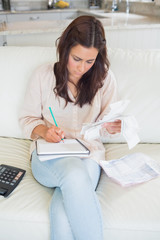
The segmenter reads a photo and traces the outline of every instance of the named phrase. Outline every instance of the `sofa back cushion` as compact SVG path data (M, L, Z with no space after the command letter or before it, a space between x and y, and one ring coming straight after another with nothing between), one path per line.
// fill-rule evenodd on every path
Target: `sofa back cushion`
M28 81L34 70L38 66L44 63L49 62L55 61L56 57L54 48L28 47L0 47L0 105L1 113L0 136L23 138L23 136L19 125L18 118L19 114L23 101Z
M160 129L159 125L160 121L160 64L160 50L135 50L113 49L109 49L109 57L112 71L113 71L116 77L119 89L120 99L129 99L130 103L126 111L127 114L133 114L136 118L140 127L139 134L141 142L155 142L160 143ZM56 61L56 49L51 47L0 47L0 109L1 113L0 126L0 136L24 138L19 125L18 120L19 113L22 105L28 80L36 67L44 63ZM125 142L124 138L118 139L110 139L109 142Z
M145 142L160 143L160 126L159 128L160 120L160 49L140 50L136 50L110 49L109 53L111 65L111 67L117 79L120 96L120 98L125 99L129 99L130 103L128 106L126 113L129 114L133 114L136 118L138 122L139 127L139 131L138 131L141 142Z

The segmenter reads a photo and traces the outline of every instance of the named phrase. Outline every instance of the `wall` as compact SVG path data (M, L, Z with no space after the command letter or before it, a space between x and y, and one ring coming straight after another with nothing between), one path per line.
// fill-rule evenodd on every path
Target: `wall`
M137 2L134 0L130 0L132 1L129 1L130 8L130 12L132 13L143 14L149 15L156 16L160 17L160 0L156 0L155 2L148 2L146 3L138 1ZM48 1L49 0L29 0L31 1L25 0L10 0L11 2L12 10L31 10L29 9L36 10L47 9ZM88 4L89 0L64 0L70 3L70 7L73 8L88 8ZM126 5L126 0L117 0L118 4L119 11L125 11ZM111 10L112 0L102 0L102 7ZM0 5L0 9L1 11L1 7ZM0 4L1 6L1 1Z
M136 49L160 49L160 30L156 28L153 28L152 25L150 27L146 28L120 29L111 29L105 28L106 37L107 41L107 46L111 48L116 48L131 49L135 48ZM47 33L27 34L13 35L9 35L7 36L7 40L8 46L54 46L55 44L56 39L61 35L62 29L58 29L60 30L53 33Z

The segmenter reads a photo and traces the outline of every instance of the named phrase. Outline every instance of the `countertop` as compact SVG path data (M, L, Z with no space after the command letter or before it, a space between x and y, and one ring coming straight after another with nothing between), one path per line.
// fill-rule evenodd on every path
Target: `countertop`
M47 12L56 12L73 11L80 15L86 15L84 14L94 15L99 18L101 22L102 22L105 29L105 30L122 29L133 29L140 28L138 29L155 28L160 29L160 17L153 17L127 13L120 12L106 13L102 10L96 10L66 9L60 10L62 9L58 9L54 10L47 10ZM63 31L68 24L73 20L71 19L64 19L64 20L42 21L29 21L21 22L5 23L1 23L0 26L0 35L7 35L24 34L47 33L59 32ZM18 11L18 13L30 13L30 11ZM43 10L39 11L32 11L32 13L34 12L38 13L39 12L46 12L46 10L42 11ZM5 14L10 13L12 12L5 12Z
M0 11L0 15L5 14L22 14L37 13L48 13L63 12L77 12L78 10L79 9L71 8L66 8L62 9L59 8L55 9L49 9L33 10L18 10L4 11Z

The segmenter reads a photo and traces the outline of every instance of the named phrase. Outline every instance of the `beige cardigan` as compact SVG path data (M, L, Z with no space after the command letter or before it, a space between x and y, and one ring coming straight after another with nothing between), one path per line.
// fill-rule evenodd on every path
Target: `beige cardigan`
M49 127L54 123L51 115L49 109L51 107L58 125L65 133L65 138L78 138L84 141L83 137L80 133L83 123L88 123L97 121L103 118L103 116L109 112L109 107L110 103L117 101L117 87L115 78L112 72L110 70L104 82L103 87L98 90L91 105L87 104L81 108L73 103L69 102L65 108L65 100L60 97L56 97L52 89L55 87L55 77L52 64L48 64L40 67L36 70L32 77L26 92L25 98L19 121L25 136L27 138L31 139L31 134L33 130L37 125L42 124L46 125ZM94 159L98 162L105 159L105 153L103 145L99 139L87 142L85 142L91 152L90 158ZM71 92L69 90L69 95L72 100L75 100ZM35 135L33 140L35 140L39 137ZM34 148L32 144L31 153Z

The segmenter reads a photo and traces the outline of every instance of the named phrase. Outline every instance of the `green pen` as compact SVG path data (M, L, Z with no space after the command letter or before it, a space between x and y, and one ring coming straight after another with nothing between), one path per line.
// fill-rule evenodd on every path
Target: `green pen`
M53 114L51 107L49 107L49 109L53 119L56 126L57 127L58 127L57 123ZM61 140L64 141L63 137Z

